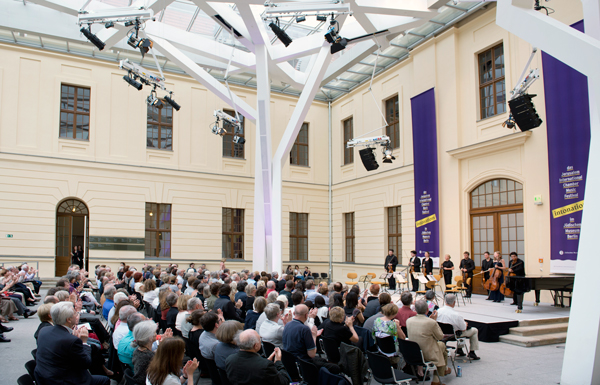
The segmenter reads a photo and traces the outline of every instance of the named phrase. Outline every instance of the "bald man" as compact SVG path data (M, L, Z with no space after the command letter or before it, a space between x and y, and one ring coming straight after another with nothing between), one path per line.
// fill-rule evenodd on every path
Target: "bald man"
M305 325L308 318L309 311L307 305L301 304L294 307L294 317L292 321L287 323L282 334L282 343L283 349L290 352L296 357L306 360L310 362L316 355L316 345L317 329L314 325L312 329Z
M231 355L226 359L226 372L229 380L232 384L241 385L251 385L261 383L272 385L289 385L290 379L281 360L281 352L278 347L266 360L257 353L261 348L261 339L259 335L255 330L249 329L236 336L235 341L240 350L239 352Z

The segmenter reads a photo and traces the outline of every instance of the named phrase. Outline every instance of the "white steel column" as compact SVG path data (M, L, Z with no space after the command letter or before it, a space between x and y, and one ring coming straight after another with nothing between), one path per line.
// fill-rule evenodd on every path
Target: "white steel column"
M597 231L600 227L600 202L596 197L600 195L600 76L597 72L597 59L600 54L600 0L583 0L586 35L532 9L533 2L514 0L512 6L510 0L498 0L497 24L548 53L587 76L588 82L591 125L591 139L585 193L585 208L583 214L576 269L566 346L560 385L600 384L600 307L588 305L595 302L597 289L595 269L597 249L595 238Z

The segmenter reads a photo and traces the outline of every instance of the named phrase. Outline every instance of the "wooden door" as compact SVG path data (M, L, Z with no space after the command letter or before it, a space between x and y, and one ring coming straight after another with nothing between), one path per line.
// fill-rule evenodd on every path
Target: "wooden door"
M472 256L476 267L473 274L478 274L481 270L481 264L483 253L489 251L492 255L497 248L496 223L497 220L495 213L487 214L472 215L471 222ZM483 287L483 274L481 274L473 277L473 292L477 294L487 294L487 291Z
M68 215L57 215L56 234L56 245L55 268L55 273L56 277L65 275L71 262L72 240L71 234L72 224L72 216Z

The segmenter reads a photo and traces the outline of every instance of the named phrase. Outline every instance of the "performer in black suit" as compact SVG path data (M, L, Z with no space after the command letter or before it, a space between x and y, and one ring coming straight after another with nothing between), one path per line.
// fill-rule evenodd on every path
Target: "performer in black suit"
M430 253L426 251L424 254L424 260L423 258L422 263L423 271L425 276L432 275L433 271L433 261L430 257Z
M446 254L444 257L445 261L443 262L441 267L443 272L444 281L446 286L452 284L452 274L454 267L454 265L449 254Z
M524 267L524 261L519 259L517 252L511 252L510 255L511 260L509 263L508 273L514 273L518 277L523 277L526 275ZM517 312L520 313L522 309L523 296L524 292L528 291L529 288L518 285L516 285L513 291L513 303L510 305L517 305ZM521 280L519 281L525 282L525 280Z
M385 259L384 268L389 274L390 270L391 267L391 273L395 272L396 267L398 263L398 258L394 255L394 251L393 249L389 249L388 254ZM389 289L395 291L396 289L396 281L394 277L393 276L388 279Z
M460 265L460 269L463 276L466 276L466 279L462 283L467 286L466 298L470 298L472 293L472 284L473 270L475 269L475 265L474 261L470 257L469 252L465 251L463 255L465 257L461 260ZM471 278L471 282L467 282L469 278Z
M409 261L409 263L411 267L411 272L418 273L421 271L421 261L419 257L417 256L417 252L413 250L412 252L411 250L411 257ZM417 291L419 290L419 281L411 274L412 287L412 291L416 292Z
M486 272L482 275L484 275L484 281L483 283L488 280L490 276L490 272L487 272L488 270L494 267L494 261L490 258L490 254L487 250L484 254L485 259L481 261L481 270ZM488 296L487 300L492 300L490 297L490 293L488 290Z

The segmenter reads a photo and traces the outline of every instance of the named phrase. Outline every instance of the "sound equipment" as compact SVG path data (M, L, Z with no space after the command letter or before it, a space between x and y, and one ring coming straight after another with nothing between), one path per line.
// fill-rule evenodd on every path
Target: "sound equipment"
M541 125L542 121L537 113L532 101L532 98L538 95L534 95L525 94L508 102L511 114L516 123L521 131L527 131Z
M366 149L361 149L359 152L362 162L366 170L369 171L376 170L379 166L376 160L374 153L373 154L374 150L373 148L364 148Z

